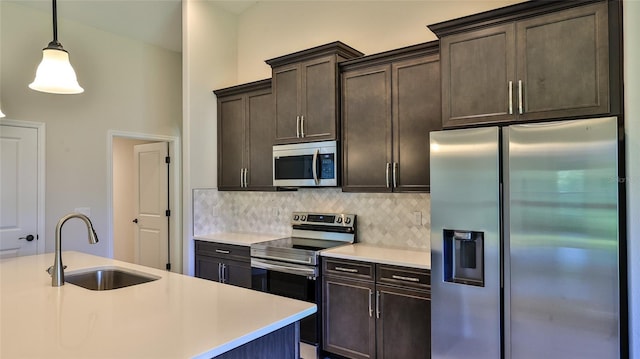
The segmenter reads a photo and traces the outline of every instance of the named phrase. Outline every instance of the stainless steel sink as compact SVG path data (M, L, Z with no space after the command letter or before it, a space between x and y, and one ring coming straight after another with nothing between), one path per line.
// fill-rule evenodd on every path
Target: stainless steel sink
M64 278L66 282L91 290L100 291L111 290L150 282L158 279L161 277L117 267L101 267L74 273L66 274Z

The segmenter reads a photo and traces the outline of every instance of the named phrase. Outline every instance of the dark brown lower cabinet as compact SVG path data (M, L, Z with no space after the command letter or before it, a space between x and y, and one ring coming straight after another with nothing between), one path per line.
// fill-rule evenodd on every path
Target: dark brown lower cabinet
M430 294L426 291L407 289L378 285L376 289L377 317L376 325L377 359L407 358L430 358Z
M247 247L195 240L195 277L206 279L247 288L251 288L251 269L249 248Z
M324 299L323 303L324 309L323 313L324 319L323 331L324 335L324 350L350 358L375 358L375 318L373 314L373 294L375 285L373 281L369 282L352 280L335 277L325 277L323 285Z
M426 270L355 261L331 259L323 259L323 351L329 357L394 359L419 358L430 358L430 272Z

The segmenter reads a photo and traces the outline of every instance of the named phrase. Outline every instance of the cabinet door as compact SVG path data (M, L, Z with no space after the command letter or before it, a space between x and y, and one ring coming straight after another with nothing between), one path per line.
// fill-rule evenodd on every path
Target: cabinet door
M513 91L509 91L509 83L514 87L515 67L515 24L506 24L477 31L444 37L441 41L442 91L442 115L443 127L452 127L480 123L514 120L513 107L508 105L513 102Z
M395 180L394 190L403 192L416 191L428 192L429 188L429 132L441 129L442 124L440 86L440 65L438 56L414 59L398 62L392 64L393 127L393 137Z
M241 189L241 172L244 167L243 160L245 149L245 100L243 96L232 96L218 99L218 167L219 171L218 176L218 189Z
M273 99L270 90L248 93L247 102L247 117L248 119L247 144L248 142L246 167L248 168L247 179L247 184L250 189L272 189L273 185L272 164L272 153L274 117L273 114Z
M290 143L299 141L298 134L298 126L297 119L301 111L298 104L300 103L300 91L301 85L299 64L292 64L273 69L273 81L272 85L275 107L275 143Z
M246 288L251 288L252 284L251 269L250 262L230 261L224 261L224 267L223 271L224 279L224 283L238 286Z
M342 111L343 145L343 191L391 192L391 188L386 176L391 176L392 153L391 148L391 71L390 65L384 65L359 70L347 71L342 74Z
M323 349L329 352L356 359L365 358L375 358L375 318L373 314L373 297L374 283L349 280L327 276L323 280L323 322L324 340Z
M219 270L222 260L214 257L205 256L199 255L195 255L195 277L206 279L218 282L220 281L220 270Z
M379 285L376 289L376 314L378 318L376 323L377 343L377 359L392 358L431 358L430 309L430 297L427 291L410 290Z
M301 134L303 141L336 140L337 117L337 72L335 56L329 56L301 63L302 78L301 107Z
M528 19L517 23L517 48L518 80L522 82L522 111L521 120L533 120L549 118L560 118L605 113L609 112L609 74L608 11L607 2L603 2Z

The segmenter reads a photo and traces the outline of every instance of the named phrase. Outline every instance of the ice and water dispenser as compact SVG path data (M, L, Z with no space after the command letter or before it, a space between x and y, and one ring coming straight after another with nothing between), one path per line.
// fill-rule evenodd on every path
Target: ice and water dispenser
M480 232L463 230L452 230L444 229L443 233L444 243L444 281L449 282L484 287L484 232Z

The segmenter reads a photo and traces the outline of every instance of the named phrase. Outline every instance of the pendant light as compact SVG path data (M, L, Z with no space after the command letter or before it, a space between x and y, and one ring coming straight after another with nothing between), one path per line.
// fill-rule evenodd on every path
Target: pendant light
M74 70L69 61L69 55L58 40L57 35L57 11L56 0L52 0L53 16L53 39L43 51L43 55L42 60L37 69L35 79L28 87L34 90L49 93L60 94L77 94L85 91L79 84Z

